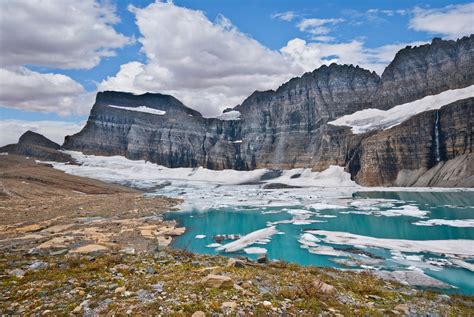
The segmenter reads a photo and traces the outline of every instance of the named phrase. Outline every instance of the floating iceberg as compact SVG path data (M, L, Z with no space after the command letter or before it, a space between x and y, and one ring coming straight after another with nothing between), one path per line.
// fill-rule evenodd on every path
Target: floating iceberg
M277 233L278 231L275 226L272 226L267 228L261 229L250 233L237 240L221 246L216 249L219 251L223 251L231 253L232 252L236 252L241 250L254 243L259 240L265 239Z

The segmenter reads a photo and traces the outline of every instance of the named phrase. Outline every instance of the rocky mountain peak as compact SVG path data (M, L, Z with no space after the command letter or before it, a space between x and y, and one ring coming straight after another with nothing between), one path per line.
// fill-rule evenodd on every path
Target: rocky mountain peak
M189 108L176 98L170 95L155 93L147 93L139 95L136 95L132 93L115 91L104 91L97 94L95 106L100 107L112 105L115 106L120 106L134 108L143 106L154 109L172 113L183 113L201 117L199 112Z
M474 84L474 74L473 70L474 60L474 35L456 40L442 40L438 38L433 39L432 43L413 47L408 46L398 52L393 60L386 68L381 77L381 84L373 102L375 107L382 109L389 109L395 105L409 102L423 97L427 95L434 95L446 90L466 87Z
M71 160L70 156L58 150L62 148L60 145L52 141L41 134L28 130L19 139L18 144L11 144L0 148L0 152L6 152L10 154L26 156L31 157L42 160L49 161L60 161L65 162Z
M18 144L21 145L31 144L37 146L41 146L46 148L57 149L55 150L60 149L60 145L52 141L41 134L28 130L19 138L19 140Z

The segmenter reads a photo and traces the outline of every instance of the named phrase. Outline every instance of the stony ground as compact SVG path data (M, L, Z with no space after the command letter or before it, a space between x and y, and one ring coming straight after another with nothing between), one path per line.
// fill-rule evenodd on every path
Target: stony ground
M180 202L169 198L149 197L135 190L69 175L20 157L9 156L0 158L0 315L115 315L210 316L214 315L267 316L360 315L409 315L474 316L474 298L423 291L379 279L366 272L351 272L300 266L279 262L259 264L242 259L230 259L218 256L197 255L169 248L172 237L181 234L184 228L177 228L176 223L162 220L162 213Z
M97 314L185 316L209 316L213 315L266 316L361 315L407 315L468 316L474 314L472 298L446 295L416 290L378 279L367 273L357 273L307 267L275 262L260 264L214 256L193 255L182 251L166 249L155 252L135 255L103 253L104 254L43 256L12 253L5 254L0 263L0 283L2 291L0 297L0 311L5 314L29 314L54 315L69 314L92 315Z

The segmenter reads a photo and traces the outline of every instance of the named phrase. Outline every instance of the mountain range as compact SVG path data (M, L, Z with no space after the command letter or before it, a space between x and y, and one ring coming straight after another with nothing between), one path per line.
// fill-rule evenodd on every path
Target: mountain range
M474 94L474 35L454 41L435 38L430 44L401 49L381 75L353 65L336 65L325 66L288 81L275 90L256 91L240 104L215 118L206 118L170 95L150 93L135 95L131 93L108 91L98 93L86 125L79 133L66 137L63 148L98 155L119 155L136 160L145 160L169 167L203 167L211 169L226 169L249 170L260 168L276 169L311 168L315 171L325 170L331 165L343 166L357 183L366 186L421 186L474 187L474 158L472 154Z

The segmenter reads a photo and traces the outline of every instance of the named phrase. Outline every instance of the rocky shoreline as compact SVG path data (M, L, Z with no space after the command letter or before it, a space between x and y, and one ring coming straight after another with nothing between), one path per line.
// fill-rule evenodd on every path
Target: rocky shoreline
M0 161L1 192L0 197L0 248L2 255L0 262L0 313L7 315L58 315L71 314L89 316L108 314L129 315L193 316L256 315L274 316L401 315L473 315L474 300L472 296L449 295L416 289L392 281L380 279L369 273L300 266L277 261L261 264L242 259L231 259L220 256L200 255L167 247L173 238L185 231L174 222L163 220L163 213L181 202L176 199L147 196L137 190L70 175L21 156L5 155Z

